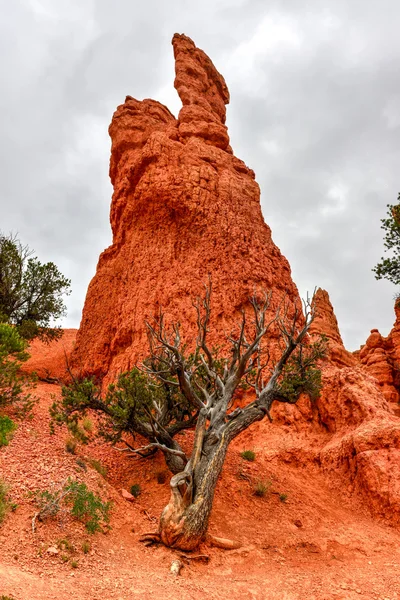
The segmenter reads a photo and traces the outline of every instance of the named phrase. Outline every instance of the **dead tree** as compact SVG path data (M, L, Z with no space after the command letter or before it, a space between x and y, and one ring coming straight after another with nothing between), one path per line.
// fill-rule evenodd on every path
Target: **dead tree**
M191 456L185 456L181 448L167 449L163 447L164 452L178 452L185 463L184 469L172 477L170 501L163 511L160 519L158 532L144 536L143 541L159 541L167 546L186 551L194 550L205 539L215 491L229 445L238 435L252 424L265 418L271 419L270 409L274 401L295 403L301 390L293 397L284 392L282 381L285 369L295 352L301 363L300 348L307 344L307 332L314 318L314 308L311 299L304 302L304 315L297 304L291 305L285 298L271 317L271 294L265 294L260 301L255 295L250 301L249 311L244 311L236 332L228 336L226 342L230 358L220 359L208 343L208 337L211 313L210 305L211 285L206 290L205 298L196 302L198 336L194 353L186 355L180 332L180 326L176 324L168 328L162 313L155 324L147 324L149 332L151 356L145 363L146 370L161 383L174 381L197 417ZM243 408L232 409L235 393L244 382L254 390L253 399ZM273 336L273 348L268 347ZM315 360L320 357L316 351Z

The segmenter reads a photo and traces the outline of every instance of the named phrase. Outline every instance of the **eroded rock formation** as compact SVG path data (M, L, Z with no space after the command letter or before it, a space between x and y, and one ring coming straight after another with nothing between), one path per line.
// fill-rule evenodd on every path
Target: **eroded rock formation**
M368 372L378 381L383 393L387 400L395 405L399 402L400 376L400 306L395 305L396 320L394 325L387 338L384 338L377 329L372 329L365 345L360 349L359 356L361 363Z
M192 299L201 293L209 275L213 282L212 309L216 344L229 331L255 288L273 289L272 311L285 293L292 302L299 302L298 292L291 278L289 264L272 241L270 229L263 220L260 205L260 192L252 170L232 154L225 122L225 106L229 101L229 93L225 82L208 57L186 36L176 34L173 39L176 70L175 85L183 104L177 120L162 104L152 100L139 101L129 96L115 113L109 130L112 141L110 175L114 188L110 217L114 243L100 255L96 274L89 287L72 362L81 371L107 376L109 382L117 373L131 367L148 353L145 322L155 317L162 306L170 321L180 320L185 326L187 342L193 343L196 327ZM323 389L320 399L314 404L305 396L295 405L274 407L273 414L277 427L295 427L298 434L315 435L315 441L306 455L296 448L296 460L317 462L332 480L362 494L375 514L390 514L392 522L400 522L400 425L388 401L397 400L396 364L400 362L400 308L395 326L387 340L374 330L358 357L345 350L328 293L319 289L315 298L318 313L310 335L326 334L330 344L329 356L323 367ZM259 422L252 430L263 435L264 422Z
M225 82L208 57L185 35L175 35L173 39L176 72L175 85L183 104L177 120L163 104L152 100L138 101L129 96L114 114L109 131L112 141L110 175L114 188L111 210L113 244L100 255L96 274L89 286L73 359L74 365L82 371L105 375L111 379L119 372L131 367L148 352L145 321L154 317L162 306L170 320L180 320L185 326L188 342L195 332L195 314L192 304L193 297L202 293L209 274L213 283L212 307L216 342L229 330L255 288L273 289L273 311L285 292L290 300L298 302L298 292L292 280L289 264L272 241L270 228L264 222L260 205L260 191L252 170L232 154L225 122L226 105L229 101L229 93Z
M311 336L318 336L323 335L327 338L329 345L329 359L338 366L354 366L357 362L354 356L345 349L341 336L336 316L327 291L318 288L313 299L316 311L316 317L310 329Z

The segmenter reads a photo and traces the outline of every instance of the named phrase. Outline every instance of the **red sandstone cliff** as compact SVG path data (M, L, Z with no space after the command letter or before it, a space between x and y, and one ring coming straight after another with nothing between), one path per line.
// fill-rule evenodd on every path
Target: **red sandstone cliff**
M114 243L100 255L96 274L89 286L73 359L74 365L84 371L100 374L108 373L111 379L117 373L133 366L147 351L145 320L154 317L161 306L172 320L179 320L190 335L195 329L195 316L192 304L193 297L202 293L208 274L212 275L213 287L212 307L216 340L230 328L255 287L274 290L273 309L285 292L290 300L298 301L298 292L291 278L289 264L272 241L270 228L265 224L260 208L260 191L252 170L232 154L225 122L225 106L229 101L229 93L225 82L208 57L185 35L174 35L173 42L176 74L175 85L183 104L178 120L161 104L153 100L138 101L129 96L114 114L109 131L112 141L110 175L114 188L110 217Z

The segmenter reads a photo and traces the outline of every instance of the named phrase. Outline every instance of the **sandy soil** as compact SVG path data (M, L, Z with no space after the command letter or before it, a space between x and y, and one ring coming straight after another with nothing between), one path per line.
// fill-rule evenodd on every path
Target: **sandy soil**
M39 383L36 393L40 399L34 410L34 417L20 424L10 444L0 450L0 476L10 484L12 500L18 504L17 509L9 514L0 529L0 594L12 596L17 600L43 600L71 598L78 600L128 600L132 598L203 599L349 600L353 598L397 600L400 596L400 532L385 522L372 519L361 497L354 496L339 477L334 483L320 472L318 461L313 459L316 444L321 445L321 433L297 432L289 426L261 423L245 433L230 450L216 495L210 530L214 534L238 540L243 544L238 550L226 551L204 546L200 551L210 555L210 563L187 562L177 579L168 570L176 553L163 547L145 548L139 541L140 534L156 529L158 517L169 496L168 478L162 485L157 482L158 473L166 470L161 456L146 461L127 457L97 441L78 447L75 456L65 451L66 432L62 429L50 435L48 409L60 389L57 385ZM29 492L54 488L71 476L85 482L89 487L114 503L111 520L112 529L105 534L88 535L83 525L64 515L38 525L36 532L32 534L31 521L36 509ZM129 489L133 483L139 483L143 492L133 504L121 498L120 488ZM269 484L269 492L263 497L254 496L254 487L259 480ZM90 458L98 459L108 470L105 478L87 463ZM251 464L240 457L241 450L252 448L257 459ZM58 546L66 538L74 548L68 551ZM91 544L89 553L83 554L82 545L86 540ZM83 458L87 464L86 472L76 461ZM47 549L58 548L58 554L50 554ZM77 568L72 568L72 561L77 561Z

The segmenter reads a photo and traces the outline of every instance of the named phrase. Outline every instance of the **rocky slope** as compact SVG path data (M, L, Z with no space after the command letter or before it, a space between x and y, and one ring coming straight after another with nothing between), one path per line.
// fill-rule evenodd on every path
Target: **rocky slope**
M73 358L74 365L81 370L110 377L132 366L147 353L146 322L156 316L162 306L169 319L183 323L187 339L192 343L195 330L195 314L192 304L193 298L202 293L210 275L214 286L212 299L214 342L220 342L223 334L229 331L255 288L273 290L272 311L276 308L284 293L291 302L299 302L297 289L292 280L289 265L271 239L271 231L264 221L260 206L260 191L253 171L232 154L225 122L226 105L229 101L229 93L225 82L208 57L185 35L174 35L173 42L176 74L175 85L183 105L177 120L162 103L151 100L138 101L129 96L114 114L109 131L112 141L110 175L114 188L110 217L114 242L100 257L96 274L89 286Z

